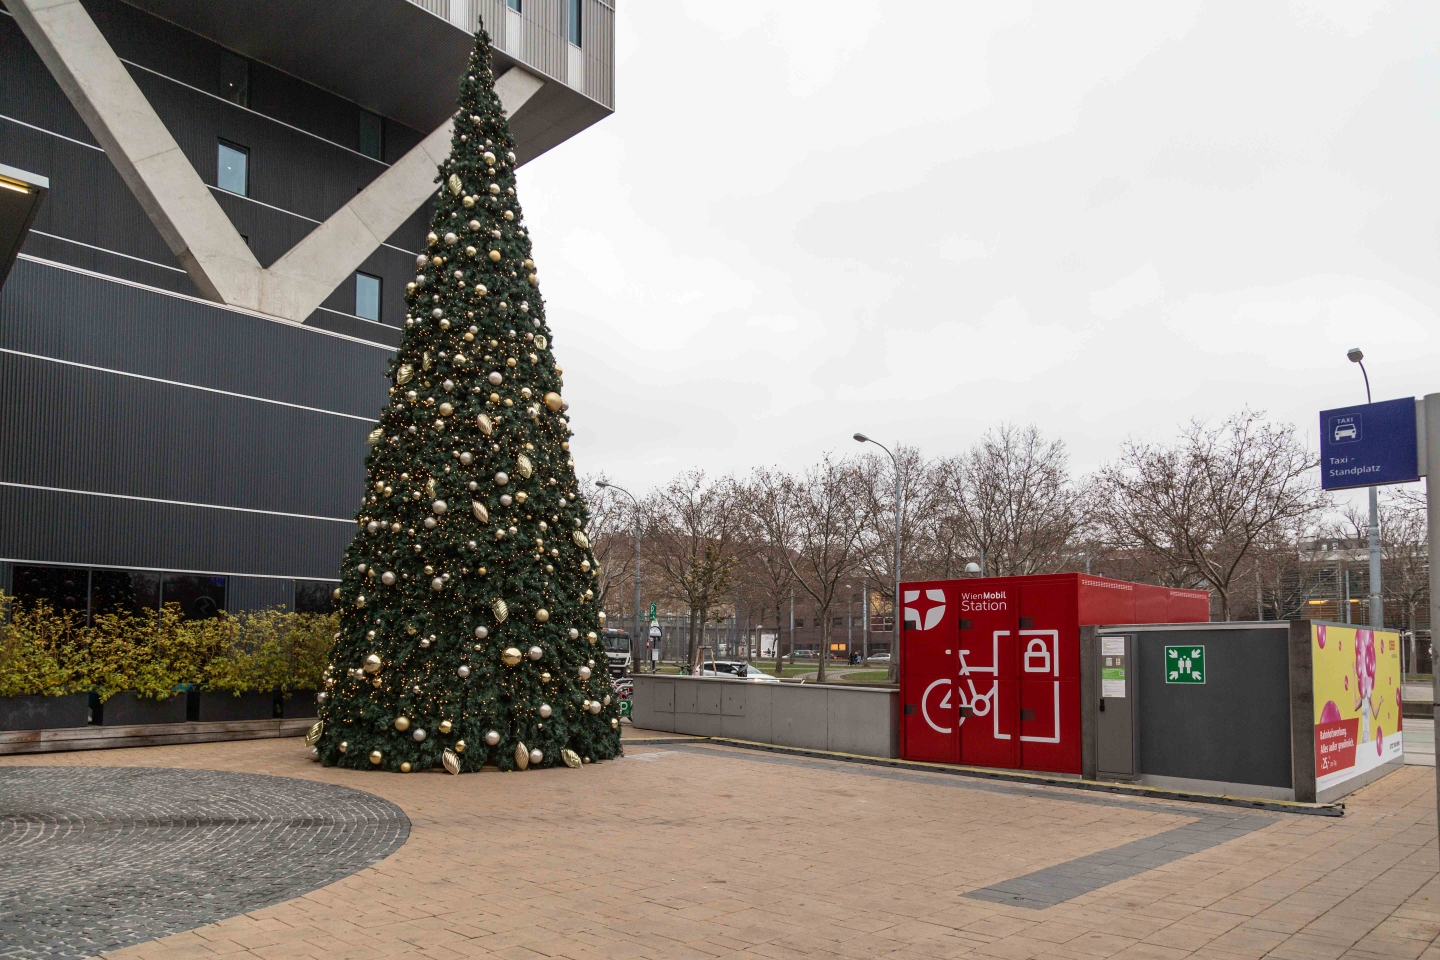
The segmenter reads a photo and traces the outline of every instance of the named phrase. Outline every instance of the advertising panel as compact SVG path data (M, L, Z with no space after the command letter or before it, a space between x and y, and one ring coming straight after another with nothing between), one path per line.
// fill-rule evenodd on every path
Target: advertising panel
M1399 640L1398 632L1335 624L1312 624L1312 649L1317 789L1323 790L1362 774L1386 762L1403 758Z

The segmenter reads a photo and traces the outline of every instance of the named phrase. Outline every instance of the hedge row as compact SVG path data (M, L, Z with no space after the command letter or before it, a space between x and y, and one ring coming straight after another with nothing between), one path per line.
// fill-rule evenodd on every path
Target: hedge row
M168 604L159 612L103 614L93 617L91 624L41 603L18 603L0 593L0 696L57 695L94 691L102 701L126 689L148 698L168 697L178 686L195 685L233 693L319 689L339 619L334 615L298 614L279 609L197 620L184 619L178 605Z

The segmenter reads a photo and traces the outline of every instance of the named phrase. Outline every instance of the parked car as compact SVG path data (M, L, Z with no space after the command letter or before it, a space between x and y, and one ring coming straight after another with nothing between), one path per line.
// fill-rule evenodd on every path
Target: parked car
M879 653L873 654L869 657L869 661L879 661L888 662L891 658L889 652L883 652Z
M766 683L779 683L778 679L747 663L740 661L706 661L701 664L700 676L706 676Z

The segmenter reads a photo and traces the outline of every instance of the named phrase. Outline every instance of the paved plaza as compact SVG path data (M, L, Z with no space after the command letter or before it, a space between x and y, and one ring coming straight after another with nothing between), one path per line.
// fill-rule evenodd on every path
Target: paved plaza
M626 759L583 768L466 776L377 774L320 768L298 741L272 740L7 758L0 763L0 877L11 879L19 837L31 864L24 890L0 887L0 930L9 956L79 956L102 927L133 943L108 955L126 960L454 958L754 958L1440 957L1434 768L1412 765L1347 798L1346 817L1329 818L1140 799L773 754L677 739L628 745ZM188 886L180 896L136 895L157 880L184 874ZM59 928L87 936L68 952L39 941ZM185 912L206 896L221 897L210 915ZM106 896L86 876L87 844Z

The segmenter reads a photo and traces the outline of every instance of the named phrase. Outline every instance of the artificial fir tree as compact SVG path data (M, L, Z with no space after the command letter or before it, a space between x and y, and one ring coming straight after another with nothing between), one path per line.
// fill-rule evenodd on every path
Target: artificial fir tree
M390 372L390 403L372 434L358 533L348 549L337 595L340 627L312 739L324 764L405 772L443 766L454 774L492 764L504 770L614 758L620 754L618 716L598 635L604 617L595 604L596 562L584 531L588 516L569 451L565 402L516 191L514 143L494 89L488 38L481 31L462 84L450 158L440 167L432 226L414 283L408 285L405 331Z

